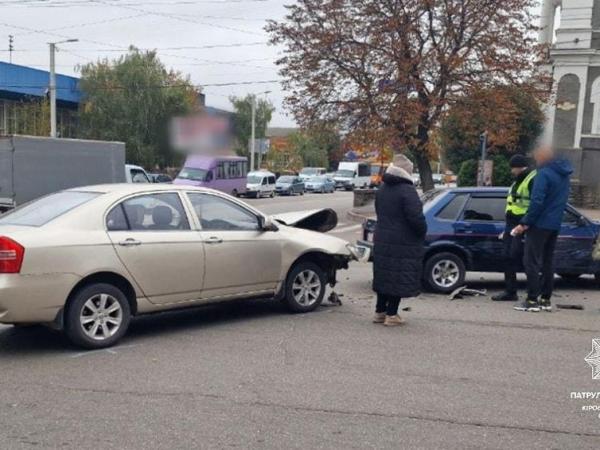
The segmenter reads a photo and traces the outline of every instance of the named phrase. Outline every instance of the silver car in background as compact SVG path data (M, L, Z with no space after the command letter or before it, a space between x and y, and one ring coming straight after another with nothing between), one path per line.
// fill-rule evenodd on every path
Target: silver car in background
M46 196L0 217L0 323L11 324L45 323L64 331L74 344L87 348L101 348L115 344L126 332L132 317L136 315L231 300L264 297L284 300L292 312L311 312L322 302L327 284L336 284L336 270L346 268L350 260L357 257L357 249L341 239L305 228L326 231L336 226L337 219L332 211L324 210L269 217L231 196L208 189L169 185L121 185L117 184L71 189Z

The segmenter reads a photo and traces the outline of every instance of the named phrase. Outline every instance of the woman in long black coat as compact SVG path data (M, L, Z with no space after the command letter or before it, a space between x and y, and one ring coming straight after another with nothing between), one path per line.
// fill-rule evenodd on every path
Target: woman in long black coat
M382 323L387 326L396 326L402 324L404 320L397 314L401 298L415 297L420 294L424 248L424 240L427 230L422 205L411 177L413 165L404 155L397 155L383 177L383 184L377 192L375 206L377 217L377 224L374 237L373 264L374 277L373 288L377 295L376 313L374 319L374 323Z

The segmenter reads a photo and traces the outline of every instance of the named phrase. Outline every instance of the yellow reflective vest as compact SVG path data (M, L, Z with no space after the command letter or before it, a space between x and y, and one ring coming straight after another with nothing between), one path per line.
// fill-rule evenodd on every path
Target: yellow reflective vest
M506 212L510 213L516 216L522 216L526 214L530 205L531 198L530 185L531 180L536 176L537 172L533 169L524 179L517 188L515 195L513 194L515 183L511 186L509 194L507 198L507 205Z

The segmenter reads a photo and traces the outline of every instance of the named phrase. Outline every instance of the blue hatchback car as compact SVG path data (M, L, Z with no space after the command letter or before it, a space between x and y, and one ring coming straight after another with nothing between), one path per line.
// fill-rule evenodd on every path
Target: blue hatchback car
M422 197L428 228L423 276L425 285L434 292L448 293L464 284L466 272L503 272L507 262L504 256L503 243L500 237L505 227L505 211L508 188L452 188L428 192ZM565 212L555 254L555 262L556 272L564 278L575 279L584 274L593 274L600 282L600 261L595 261L592 257L594 247L600 233L600 223L592 221L569 205ZM372 239L376 224L376 220L367 220L363 227L363 240L357 243L362 246L372 247Z

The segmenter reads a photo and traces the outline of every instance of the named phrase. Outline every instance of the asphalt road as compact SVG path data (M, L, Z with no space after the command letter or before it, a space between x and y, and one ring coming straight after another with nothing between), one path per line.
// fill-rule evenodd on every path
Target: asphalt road
M600 449L600 412L582 412L582 406L600 405L600 400L571 400L571 392L600 391L600 380L594 380L584 359L591 350L591 338L600 338L600 296L590 279L575 285L558 283L558 302L583 304L586 310L536 314L514 312L509 304L494 304L486 298L470 298L451 302L442 296L428 295L402 303L408 322L403 328L389 329L370 323L374 300L370 287L371 266L356 264L340 275L339 291L345 304L341 307L325 306L308 315L289 315L279 303L264 301L244 302L138 318L120 346L104 351L82 352L69 346L63 337L42 327L22 328L0 327L0 448L159 449L217 448L298 449L398 448L447 449ZM343 213L351 207L351 194L251 200L250 202L270 213L330 206L339 211L341 224L333 233L351 240L359 234ZM495 292L502 287L497 275L470 276L469 284Z

